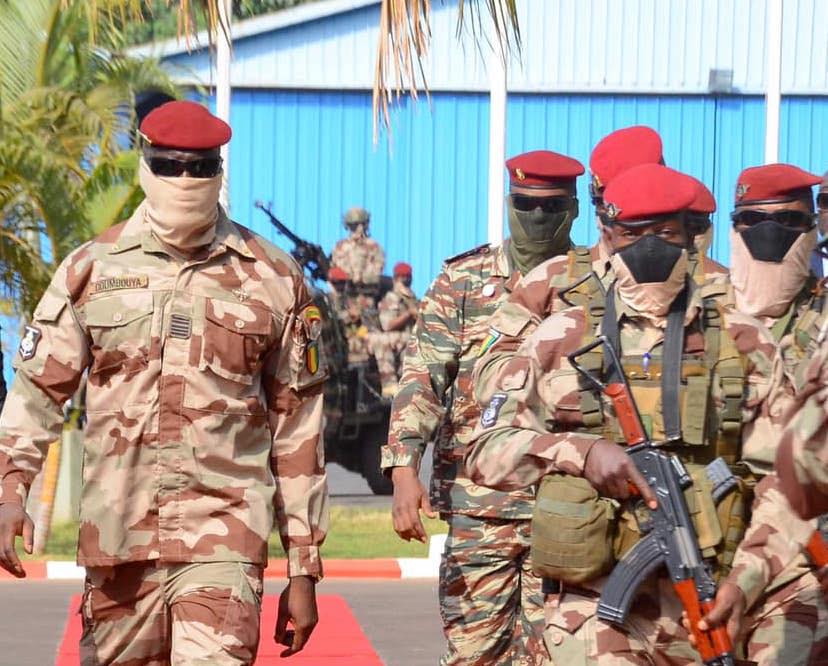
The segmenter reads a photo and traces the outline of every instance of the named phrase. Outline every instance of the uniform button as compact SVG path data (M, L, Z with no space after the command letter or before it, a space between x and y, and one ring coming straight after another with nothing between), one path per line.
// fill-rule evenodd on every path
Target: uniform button
M482 289L482 294L486 297L490 297L494 295L496 288L494 284L489 283L485 285Z
M245 322L243 320L237 319L235 322L235 326L240 329L244 327L245 326Z
M123 317L124 316L120 313L115 313L113 316L113 321L118 322L122 321Z
M554 645L559 645L563 642L563 637L561 633L556 631L556 632L552 632L551 639Z

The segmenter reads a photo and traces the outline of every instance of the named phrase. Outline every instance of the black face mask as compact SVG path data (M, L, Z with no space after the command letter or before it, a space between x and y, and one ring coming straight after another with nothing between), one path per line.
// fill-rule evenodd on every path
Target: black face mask
M752 257L756 260L777 263L781 263L785 256L799 237L805 232L800 229L794 229L770 220L753 225L740 233L742 238Z
M640 284L664 282L669 278L676 263L682 255L683 247L666 241L653 234L647 234L638 240L616 252L624 263L629 269L636 282Z

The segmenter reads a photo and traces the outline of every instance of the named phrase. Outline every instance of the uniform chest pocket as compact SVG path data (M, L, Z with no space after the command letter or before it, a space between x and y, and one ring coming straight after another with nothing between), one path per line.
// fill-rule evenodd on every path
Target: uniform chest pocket
M199 370L207 370L225 379L242 384L251 385L261 368L263 359L273 335L273 323L270 311L258 307L212 299L208 299L205 304L205 313Z
M91 347L93 362L90 372L94 374L114 374L120 372L132 374L146 367L149 356L154 308L153 303L153 294L149 292L137 293L129 293L129 298L118 296L111 296L88 301L84 308L86 324L92 343Z

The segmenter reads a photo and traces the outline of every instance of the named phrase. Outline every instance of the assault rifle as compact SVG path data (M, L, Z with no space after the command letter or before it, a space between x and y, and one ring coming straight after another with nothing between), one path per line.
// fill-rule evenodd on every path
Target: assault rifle
M329 268L329 259L320 246L306 241L298 236L287 227L272 213L270 203L266 207L262 201L257 200L254 205L261 210L269 217L270 221L280 234L284 236L295 245L290 254L303 268L307 269L314 280L327 280Z
M713 606L717 587L704 561L683 491L693 483L680 458L663 451L661 447L672 442L654 442L648 438L640 414L616 353L606 336L599 336L595 341L568 355L569 362L585 380L611 400L625 440L628 444L627 453L656 494L658 505L656 509L648 509L642 502L634 512L642 537L621 559L610 574L599 601L597 614L600 619L622 625L639 586L658 566L665 565L674 588L687 614L697 648L706 666L731 666L735 664L731 642L724 625L704 632L698 630L698 623ZM578 363L578 358L602 344L616 375L615 381L603 383Z

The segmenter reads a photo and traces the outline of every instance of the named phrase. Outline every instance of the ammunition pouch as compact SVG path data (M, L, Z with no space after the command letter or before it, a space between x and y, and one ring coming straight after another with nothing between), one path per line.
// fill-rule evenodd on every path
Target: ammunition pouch
M536 575L557 580L567 584L577 585L594 579L608 572L614 564L612 543L616 512L618 505L615 501L600 497L594 488L586 479L562 474L554 474L544 477L537 492L532 522L531 557L533 570Z

